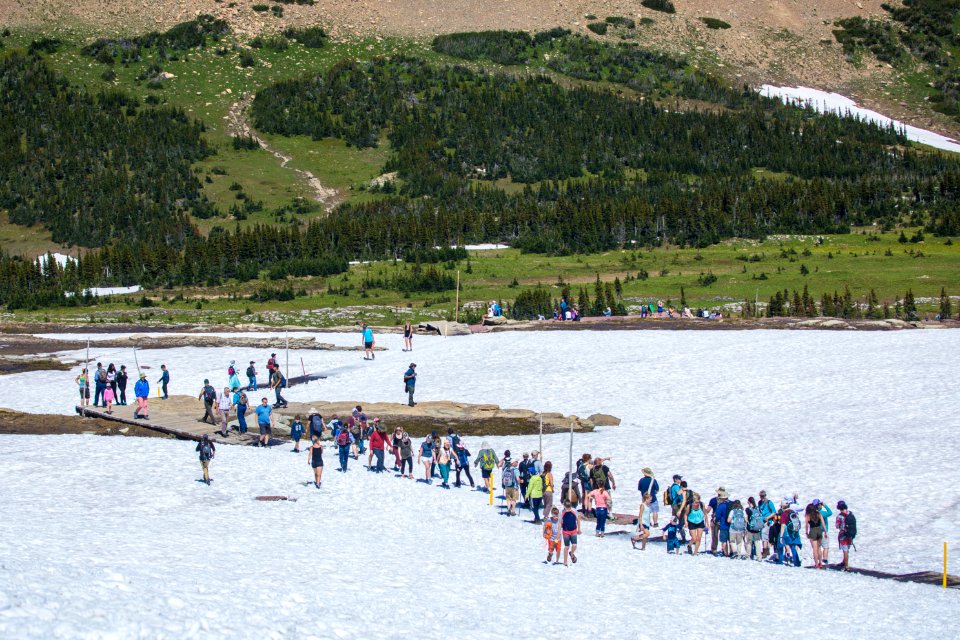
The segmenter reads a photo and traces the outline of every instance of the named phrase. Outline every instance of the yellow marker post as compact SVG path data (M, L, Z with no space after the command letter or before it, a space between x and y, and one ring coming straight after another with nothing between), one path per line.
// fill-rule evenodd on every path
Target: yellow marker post
M948 551L948 545L946 540L943 545L944 568L943 569L943 588L946 589L947 587L947 580L948 572L947 574Z
M490 506L493 506L493 477L491 472L491 476L488 479L488 484L489 502Z

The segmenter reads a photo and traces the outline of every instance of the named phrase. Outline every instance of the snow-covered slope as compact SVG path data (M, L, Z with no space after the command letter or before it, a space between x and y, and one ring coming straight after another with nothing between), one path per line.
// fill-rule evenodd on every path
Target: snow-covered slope
M960 632L957 591L743 561L667 556L662 545L635 552L624 537L593 538L588 524L577 563L569 568L542 565L544 550L538 527L499 516L480 493L435 487L356 469L343 476L328 466L321 490L301 484L312 478L304 456L283 447L267 450L223 446L212 465L213 486L196 483L200 470L190 442L88 436L2 436L4 480L0 485L0 638L224 638L485 638L522 631L523 637L680 638L696 636L751 637L798 627L818 638L952 638ZM298 498L297 502L256 502L253 496L279 493Z
M388 477L329 473L321 492L303 486L310 474L302 454L224 447L214 464L214 487L198 485L199 468L189 444L129 439L8 437L0 439L4 468L0 557L14 587L0 586L0 622L22 610L4 607L25 593L31 623L48 632L64 619L68 629L111 628L137 620L182 636L206 619L214 628L252 636L267 629L325 637L379 633L396 638L452 625L474 638L507 618L501 602L511 600L518 608L508 616L551 634L558 610L544 604L542 592L589 594L607 619L597 626L605 637L661 637L668 627L678 637L705 630L721 608L743 634L756 622L807 621L809 630L828 637L851 637L833 615L859 625L854 637L927 631L927 637L956 637L956 623L934 614L957 600L932 588L708 559L665 558L662 549L633 553L625 539L588 540L581 563L565 577L539 565L540 541L531 527L494 516L479 494L448 492ZM574 453L613 456L616 510L634 511L641 467L650 465L662 481L678 471L706 498L720 484L742 499L764 488L775 497L799 492L801 501L846 499L858 516L860 533L853 564L896 572L939 570L943 540L958 546L960 473L954 457L960 441L960 381L941 368L946 354L960 353L960 332L648 332L491 333L460 338L415 338L413 354L403 353L400 335L378 336L387 350L368 363L356 352L291 352L292 369L327 372L329 379L287 391L293 400L403 401L401 375L411 360L419 364L418 400L458 400L587 415L603 411L623 418L623 424L576 436ZM161 361L172 370L172 392L196 394L203 377L222 385L228 360L264 362L268 354L253 350L182 348L137 352L155 380ZM71 412L75 372L32 372L0 377L0 405L23 410ZM650 604L660 612L682 603L707 616L683 616L664 628L634 612ZM546 455L562 474L569 460L567 435L544 436ZM536 449L537 436L488 438L498 450ZM132 352L93 347L92 357L133 366ZM257 494L290 494L302 498L295 504L255 504ZM74 605L56 595L67 588L80 600L73 614L59 612ZM321 334L321 340L349 344L360 336ZM108 593L122 600L120 610L102 602ZM390 611L400 607L401 626L390 622ZM369 609L374 600L386 605L382 615ZM355 603L343 614L338 597Z

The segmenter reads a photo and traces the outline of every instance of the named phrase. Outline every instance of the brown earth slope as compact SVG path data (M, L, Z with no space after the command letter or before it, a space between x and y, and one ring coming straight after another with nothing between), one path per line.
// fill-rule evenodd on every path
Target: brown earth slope
M289 25L322 24L337 38L373 35L429 38L439 33L491 29L520 29L534 31L559 25L586 34L587 14L602 18L613 15L654 18L655 24L638 29L640 42L658 49L713 59L734 78L756 84L763 82L797 84L846 93L867 105L914 124L956 135L957 125L921 105L904 105L883 89L893 76L892 68L870 59L859 69L848 62L831 34L834 19L855 15L886 16L879 0L674 0L678 13L671 15L643 8L638 0L317 0L313 6L284 5L284 18L252 11L253 0L238 0L234 3L199 0L0 0L0 25L48 29L53 27L86 35L117 34L162 29L204 12L228 19L235 30L244 33L272 32ZM704 16L723 19L733 27L726 30L708 30L699 18Z

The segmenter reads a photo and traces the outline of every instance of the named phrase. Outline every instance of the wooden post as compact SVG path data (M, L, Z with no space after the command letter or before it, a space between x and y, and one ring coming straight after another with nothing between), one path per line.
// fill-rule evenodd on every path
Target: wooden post
M543 449L542 441L543 431L543 425L542 412L540 413L539 430L539 449L541 465L543 465L545 460Z
M138 378L140 373L140 369L136 352L136 348L134 345L133 350L133 351L135 359L135 363L137 368L138 374Z
M289 381L289 339L288 332L289 331L285 330L285 337L286 359L286 377Z
M459 323L459 294L460 276L460 272L458 268L457 273L456 291L455 314L455 321Z
M573 485L575 476L573 470L573 422L571 419L570 428L569 461L568 490L568 500L572 505L575 494L574 485Z

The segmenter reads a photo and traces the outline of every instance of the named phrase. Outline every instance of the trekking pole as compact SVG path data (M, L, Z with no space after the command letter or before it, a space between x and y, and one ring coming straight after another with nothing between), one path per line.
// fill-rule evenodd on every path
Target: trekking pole
M139 365L137 356L136 347L133 347L133 353L134 353L136 368L137 366L138 376L141 373Z

